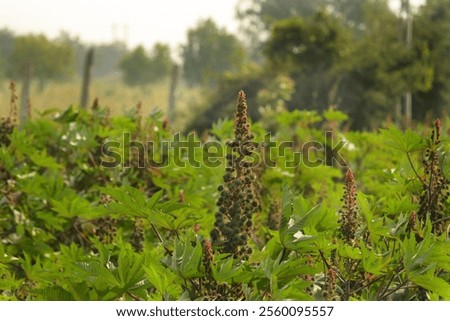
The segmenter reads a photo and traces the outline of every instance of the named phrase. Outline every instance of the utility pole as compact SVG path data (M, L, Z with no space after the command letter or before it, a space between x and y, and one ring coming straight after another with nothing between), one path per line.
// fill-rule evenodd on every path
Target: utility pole
M167 117L170 124L174 121L175 116L176 102L176 90L178 85L179 75L179 68L178 64L174 63L172 67L172 70L170 79L169 96L167 113Z
M401 11L405 20L406 24L406 46L410 51L412 47L413 35L413 18L411 10L410 1L408 0L401 0ZM404 107L405 105L404 113L404 117L405 125L407 126L411 125L412 119L412 94L409 90L405 93L404 100Z

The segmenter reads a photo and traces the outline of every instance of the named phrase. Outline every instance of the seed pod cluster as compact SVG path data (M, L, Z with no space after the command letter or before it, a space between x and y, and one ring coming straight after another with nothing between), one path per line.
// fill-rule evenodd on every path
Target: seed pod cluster
M213 252L212 245L210 240L204 240L203 247L203 262L205 269L205 271L207 275L211 275L211 267L210 265L213 261Z
M327 277L326 290L323 294L324 298L328 301L335 301L339 298L336 294L336 284L337 278L336 273L333 268L329 268L327 271Z
M268 220L267 227L273 230L278 230L280 226L281 220L281 203L279 200L275 200L270 203L268 215Z
M361 225L360 220L358 214L358 209L356 203L356 192L355 181L354 176L350 168L346 171L345 179L344 194L342 199L343 205L340 211L339 210L340 217L339 221L340 225L340 233L344 241L348 244L354 246L356 245L356 234Z
M417 213L414 211L413 210L410 214L407 226L407 230L408 232L413 231L417 231Z
M254 186L254 182L256 178L253 172L253 165L250 159L255 149L255 144L251 141L254 137L250 130L250 126L247 115L247 106L244 92L241 91L238 96L237 106L235 116L235 128L234 132L235 136L234 140L227 143L228 147L227 156L227 167L223 179L224 183L217 188L220 194L217 202L218 210L216 214L214 228L211 232L211 237L213 245L223 253L230 253L236 258L246 259L251 253L251 249L247 243L252 231L252 217L259 207L259 202L256 196Z
M99 218L94 222L96 227L96 233L95 233L99 240L104 244L109 244L112 242L116 235L117 231L116 224L117 226L117 220L109 216L105 216Z
M450 195L450 181L443 174L438 156L443 146L443 144L440 139L441 124L439 119L437 119L431 132L428 148L426 149L423 160L423 164L425 172L425 176L422 180L422 193L419 200L419 209L417 213L417 218L424 223L429 215L432 224L433 231L439 235L445 232L445 222L444 218L445 212L445 204Z
M135 218L134 222L133 223L133 230L131 234L131 243L136 252L142 252L144 248L144 237L145 233L144 222L142 218Z

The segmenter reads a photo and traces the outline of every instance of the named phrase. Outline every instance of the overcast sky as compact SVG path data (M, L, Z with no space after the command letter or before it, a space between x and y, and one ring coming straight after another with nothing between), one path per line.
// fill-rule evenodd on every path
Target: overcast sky
M52 38L58 36L62 30L69 32L72 36L79 36L82 41L90 43L109 42L115 39L124 40L131 47L142 44L149 49L156 41L168 43L175 49L180 43L184 43L187 29L195 26L198 20L210 17L220 26L231 32L236 32L238 27L235 18L235 7L239 0L77 0L0 0L0 28L8 28L19 34L34 33L43 33ZM401 0L390 0L393 6L398 7ZM411 0L412 3L421 3L425 0Z
M173 46L185 42L185 38L187 29L196 25L197 20L211 17L220 26L231 32L237 31L237 23L234 17L237 0L95 0L0 0L0 28L7 28L19 34L32 33L44 33L52 38L58 36L61 30L67 31L72 35L79 36L83 42L110 42L114 38L127 41L131 48L140 43L150 48L156 41L168 43Z

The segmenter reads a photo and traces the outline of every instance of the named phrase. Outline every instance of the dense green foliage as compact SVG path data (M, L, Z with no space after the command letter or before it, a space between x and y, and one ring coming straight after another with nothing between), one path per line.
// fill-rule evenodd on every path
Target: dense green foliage
M42 82L50 80L55 80L69 77L74 71L74 58L72 49L68 44L49 41L45 36L41 35L36 36L32 35L20 36L14 39L14 45L9 57L7 73L10 78L18 80L22 78L27 68L30 68L32 76Z
M324 110L331 106L336 107L350 116L352 130L377 129L388 117L402 124L401 110L402 98L408 92L412 92L412 118L419 121L426 117L435 118L444 116L449 104L448 89L450 85L449 61L449 24L450 4L448 0L430 0L412 12L412 41L408 45L406 39L406 22L403 14L393 11L386 0L325 0L321 1L261 0L242 0L238 10L238 15L252 61L257 61L260 72L252 72L257 75L249 78L248 82L267 82L278 76L288 76L294 84L295 92L286 102L287 110L304 109ZM210 98L207 105L217 111L216 104L224 87L219 84L218 93ZM247 95L250 100L256 100L259 91L257 87ZM227 83L229 76L221 81ZM218 119L212 115L213 122Z
M122 166L113 167L101 166L102 162L112 162L102 151L105 142L123 141L125 132L135 142L152 142L147 151L155 162L176 159L176 149L164 148L161 141L178 141L159 112L143 117L137 108L122 116L110 117L105 109L97 108L89 112L72 108L57 114L50 111L27 123L19 130L9 118L2 121L0 135L0 298L4 300L283 300L450 300L449 181L450 174L448 124L437 122L429 127L419 127L403 132L393 126L377 132L355 132L344 130L347 116L335 110L278 112L249 127L244 97L241 92L235 120L216 123L202 142L222 146L246 148L232 152L221 166L207 166L205 159L208 150L197 148L189 156L182 150L182 159L193 157L201 162L197 166L169 161L167 166L143 166L139 145L121 144L113 150L122 156ZM268 149L269 145L248 145L249 141L262 142L269 127L272 133L271 142L290 142L282 152L278 149ZM249 156L266 162L248 170L241 169ZM310 157L295 166L287 166L301 150ZM228 226L227 215L247 215L236 221L238 226ZM349 166L342 167L332 161L337 152ZM314 141L325 147L309 150L304 143ZM318 167L307 163L321 158L326 162ZM334 149L340 140L348 141L341 150ZM240 230L234 241L229 228ZM333 142L324 134L332 131ZM221 236L210 234L216 228ZM225 170L225 163L230 164L231 170Z
M209 19L204 21L200 21L196 27L187 31L187 44L182 47L183 70L185 79L189 84L196 85L203 85L207 87L213 84L226 72L238 72L246 62L245 60L246 54L243 47L234 35L230 34L224 29L218 27L212 20Z
M156 43L149 55L142 46L138 46L132 51L126 54L120 61L120 68L123 74L123 79L125 83L131 86L142 85L158 81L167 77L169 74L172 63L170 55L170 49L167 45Z

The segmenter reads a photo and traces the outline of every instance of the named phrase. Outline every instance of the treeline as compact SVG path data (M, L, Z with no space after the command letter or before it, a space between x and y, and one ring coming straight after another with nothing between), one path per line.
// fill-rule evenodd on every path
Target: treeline
M80 39L63 32L55 39L49 39L45 35L39 34L17 35L13 32L7 29L2 29L0 32L0 78L6 78L21 79L24 65L32 64L35 77L44 80L64 80L76 75L81 75L83 71L83 62L86 54L92 46L82 43ZM118 71L118 63L123 56L127 51L125 44L116 41L115 43L105 44L95 46L97 60L93 68L93 76L104 76Z
M94 46L93 78L120 72L125 85L141 87L166 78L179 69L176 64L181 64L181 75L186 85L205 87L204 106L192 106L192 110L206 110L195 117L190 129L204 130L219 118L229 116L236 90L245 89L250 104L261 108L251 111L251 118L270 117L281 110L308 109L320 111L338 109L350 115L349 126L355 129L369 129L378 127L383 121L392 121L409 126L413 120L422 120L427 117L444 117L450 102L450 0L429 0L420 8L412 8L407 0L402 1L400 12L394 12L385 0L241 0L236 11L241 26L239 35L231 34L211 20L200 21L187 32L187 40L175 54L167 44L157 43L151 48L137 47L128 49L124 43L118 42ZM0 30L0 78L20 80L28 72L43 85L48 80L64 80L82 74L85 57L91 47L65 33L52 41L41 35L18 36L7 30Z
M223 74L207 103L210 108L192 124L192 128L207 128L211 121L227 115L234 106L227 104L237 88L245 89L251 106L260 106L260 112L253 112L252 117L270 117L280 110L307 109L322 111L330 108L341 110L350 115L349 126L354 129L374 129L387 120L410 126L412 121L421 121L428 117L444 117L449 108L450 98L447 91L450 87L450 0L427 0L423 6L416 8L411 7L408 1L402 1L402 7L399 12L394 12L385 0L241 0L237 10L244 41L251 63L243 63L238 72Z

